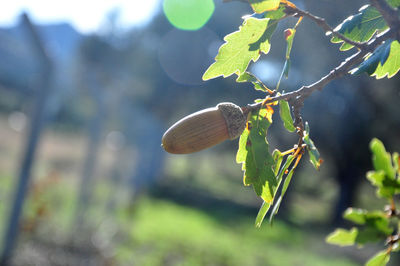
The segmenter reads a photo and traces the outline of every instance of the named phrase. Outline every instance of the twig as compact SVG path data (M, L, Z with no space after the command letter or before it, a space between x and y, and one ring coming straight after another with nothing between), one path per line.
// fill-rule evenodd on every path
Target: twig
M255 110L261 107L263 103L266 104L277 101L281 100L285 100L289 101L291 106L295 107L297 105L301 105L305 98L306 98L312 94L316 90L321 90L330 82L347 74L351 67L362 62L365 56L371 52L377 47L384 41L395 36L395 32L391 30L387 30L387 31L379 35L373 40L368 43L365 49L359 51L351 56L347 58L338 66L332 70L326 75L319 80L312 84L305 86L303 86L297 90L272 97L268 98L266 101L249 105L246 107L248 111Z
M320 27L324 30L327 35L331 34L336 37L356 47L361 50L365 49L367 45L366 43L362 43L354 41L348 38L339 32L334 30L330 25L328 25L325 19L314 15L307 11L302 10L296 7L288 6L287 6L285 10L286 13L289 14L296 16L302 16L307 17L313 21Z
M247 112L261 108L265 104L266 104L281 100L287 100L293 109L294 119L294 125L302 131L303 129L303 123L300 111L303 106L304 100L317 90L321 90L329 83L334 80L346 75L353 66L361 63L368 54L372 52L387 39L399 36L397 28L391 28L377 36L368 42L364 43L360 43L350 40L341 34L335 31L326 23L325 19L315 16L310 13L291 6L286 6L286 12L288 15L299 16L305 16L311 19L315 22L327 32L332 32L333 35L358 48L358 52L347 58L338 66L330 71L329 73L314 83L306 86L303 86L297 90L268 98L262 102L247 105L247 106L242 109ZM370 0L372 1L381 2L381 0Z
M397 9L393 9L385 0L370 0L371 5L375 7L382 15L384 19L391 29L397 32L397 35L396 37L399 41L400 37L400 20L399 16L398 11Z

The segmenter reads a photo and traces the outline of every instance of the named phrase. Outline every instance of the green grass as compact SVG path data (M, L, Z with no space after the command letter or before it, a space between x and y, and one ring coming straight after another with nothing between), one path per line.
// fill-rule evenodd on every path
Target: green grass
M117 265L251 265L308 265L336 265L360 265L342 255L331 253L340 250L324 243L325 233L320 231L312 233L284 223L276 219L272 227L265 222L260 230L254 227L255 214L246 216L219 209L204 211L165 200L146 198L135 203L133 213L127 206L127 198L123 195L128 193L128 188L115 187L100 179L93 187L93 200L86 217L93 229L80 236L89 239L93 238L93 233L102 238L101 243L109 243L107 253ZM41 238L60 243L68 241L72 233L74 219L76 199L78 192L76 183L61 178L41 193L39 201L33 202L32 193L27 199L24 209L24 217L30 217L36 205L43 201L47 202L49 213L40 220L40 228L36 234ZM0 189L4 201L0 205L0 212L6 218L13 189L14 179L3 174L0 179ZM106 213L106 205L109 195L122 197L117 203L118 210L114 213ZM211 184L227 189L229 182L221 178ZM221 172L217 171L205 178L211 179ZM108 228L108 223L114 224L117 234L113 233L112 227ZM231 188L231 198L235 185L240 185L243 190L241 180ZM251 189L244 189L246 193L252 194ZM307 212L307 216L312 215L312 208ZM218 188L215 192L222 193ZM3 223L1 230L5 229Z
M125 203L119 204L116 215L104 212L109 193L115 193L116 189L105 182L98 182L93 192L93 203L87 213L88 222L92 225L92 230L87 232L86 238L90 239L92 232L103 237L102 243L110 242L108 250L116 265L265 265L328 265L358 265L347 258L329 253L324 242L325 235L319 233L312 235L295 227L276 220L271 228L266 222L260 230L254 227L254 216L245 216L218 209L204 211L188 206L183 206L170 201L148 198L137 201L132 212ZM48 202L48 213L41 219L38 234L41 238L60 243L66 242L71 235L72 223L74 219L77 192L76 185L63 179L49 186L40 196L39 200L34 203L32 195L28 196L24 209L24 217L32 217L37 204ZM0 189L7 198L0 206L4 217L10 205L6 204L13 189L13 179L4 175L0 180ZM109 221L117 227L116 235L106 233L107 225ZM121 188L117 188L119 196L126 192Z
M79 192L81 158L79 153L84 137L68 136L55 134L44 138L48 150L38 156L32 180L32 186L48 178L53 171L59 176L59 182L52 183L34 198L31 190L24 205L23 219L35 219L38 204L46 203L47 213L38 219L38 229L34 232L22 232L20 241L41 239L49 242L58 248L62 248L64 244L79 245L79 241L70 241L81 237L88 243L96 242L101 252L114 261L114 265L291 265L313 265L360 265L360 261L364 261L377 250L373 250L368 254L359 256L361 250L334 247L324 243L325 237L330 231L304 229L311 224L326 225L329 221L329 215L338 191L337 185L330 176L334 171L334 166L330 166L325 163L318 175L313 169L296 173L292 182L289 200L281 205L286 207L286 218L295 225L290 225L279 221L279 215L272 227L265 221L261 229L254 228L254 221L256 214L231 213L233 208L225 209L202 210L187 206L179 205L171 201L149 198L134 202L134 213L130 214L130 187L125 184L121 185L112 184L109 178L108 163L99 163L102 167L91 186L92 192L92 200L85 217L90 229L79 233L75 231L77 197ZM170 189L180 187L214 198L237 203L241 206L256 206L260 200L255 194L252 187L243 187L241 166L235 163L235 154L214 148L200 153L183 156L167 156L161 182L168 184ZM0 160L0 238L6 225L18 176L12 171L20 141L15 136L14 132L9 131L1 144L4 156ZM378 208L382 205L377 203L374 190L369 185L360 187L357 207ZM117 210L106 210L110 198L115 200ZM344 256L344 252L358 258L356 263ZM308 165L305 159L302 164Z
M13 187L15 182L11 175L0 172L0 217L2 217L2 219L0 219L0 250L2 247L2 242L4 235L5 226L7 225L9 213L10 211L10 207L7 203L11 201L11 199L13 196Z
M133 217L129 219L123 213L119 219L125 221L125 226L129 232L125 237L125 243L120 245L117 249L116 258L122 265L252 265L357 265L346 258L341 258L332 254L317 254L321 252L309 248L311 239L304 233L278 221L272 227L265 225L260 229L254 228L253 217L242 217L232 218L224 223L205 212L188 207L177 205L171 202L151 199L140 201Z

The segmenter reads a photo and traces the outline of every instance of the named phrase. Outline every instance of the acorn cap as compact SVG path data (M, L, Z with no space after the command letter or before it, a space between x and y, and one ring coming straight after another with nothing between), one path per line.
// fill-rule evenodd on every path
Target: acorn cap
M223 102L218 104L217 107L221 112L224 117L227 124L228 129L229 137L231 140L235 139L240 136L244 129L246 124L246 118L241 108L238 106L232 103L227 102Z
M235 139L241 134L245 127L246 122L246 118L241 108L233 103L220 103L215 107L202 110L185 117L174 124L166 131L162 138L162 147L168 152L178 154L183 154L196 152L215 145L227 139Z

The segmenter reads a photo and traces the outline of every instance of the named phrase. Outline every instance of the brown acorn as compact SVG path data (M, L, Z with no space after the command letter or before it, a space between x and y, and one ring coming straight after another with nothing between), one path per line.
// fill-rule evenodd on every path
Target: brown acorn
M187 116L183 118L170 127L164 134L162 138L162 146L167 152L177 154L184 154L196 152L213 146L227 139L233 140L234 139L241 135L245 127L246 121L246 117L240 107L232 103L220 103L215 107L202 110Z

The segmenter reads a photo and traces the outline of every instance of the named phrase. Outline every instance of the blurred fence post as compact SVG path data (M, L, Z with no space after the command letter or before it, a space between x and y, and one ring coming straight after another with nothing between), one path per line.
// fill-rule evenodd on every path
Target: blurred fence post
M79 195L78 196L76 216L75 221L75 225L81 229L86 227L85 212L91 201L93 186L93 178L98 158L98 151L101 141L103 125L106 118L106 107L103 89L98 81L97 72L89 74L90 79L90 91L95 103L95 112L94 116L90 122L88 138L88 144L85 161L84 159Z
M142 193L146 193L159 180L164 161L165 153L160 146L160 142L164 128L159 120L150 112L141 106L139 105L131 106L127 103L127 109L125 117L126 121L125 126L130 127L131 135L128 137L134 140L134 146L140 156L136 160L136 167L134 168L129 181L131 188L131 203L134 203L138 197L140 197ZM135 121L135 123L130 123L130 121Z
M11 258L13 250L15 246L18 235L23 204L28 190L32 167L37 147L45 120L45 113L47 100L49 95L52 70L52 63L45 50L42 42L36 30L32 24L27 14L22 14L23 24L26 29L30 44L40 63L40 75L38 79L36 95L30 121L30 126L19 172L19 178L14 196L13 203L8 223L5 232L3 242L3 248L0 260L0 265L8 265Z

